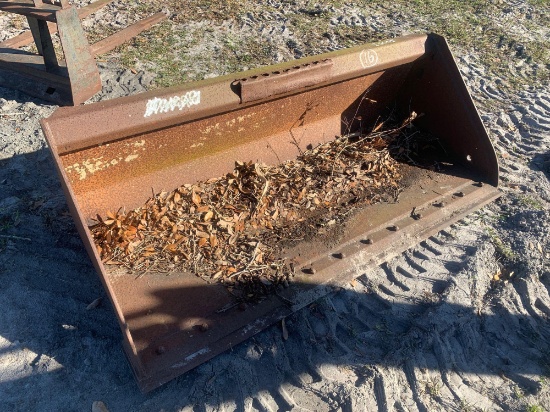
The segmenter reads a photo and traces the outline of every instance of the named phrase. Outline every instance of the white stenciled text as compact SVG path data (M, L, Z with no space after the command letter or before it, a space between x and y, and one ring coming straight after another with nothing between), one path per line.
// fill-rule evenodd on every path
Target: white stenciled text
M371 49L366 49L368 50L363 50L360 54L360 61L363 68L366 68L371 67L377 64L378 62L378 57L377 52Z
M201 99L201 95L200 91L190 91L180 96L173 96L168 99L164 98L156 98L148 100L145 112L144 117L149 117L149 116L176 110L181 110L196 105L200 104Z

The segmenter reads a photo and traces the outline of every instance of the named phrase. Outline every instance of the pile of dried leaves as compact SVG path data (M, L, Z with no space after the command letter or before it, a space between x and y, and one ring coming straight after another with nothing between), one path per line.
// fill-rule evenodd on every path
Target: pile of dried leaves
M396 196L399 190L399 164L391 154L403 154L404 141L409 142L414 114L400 125L390 128L381 123L368 134L356 133L341 137L304 152L296 159L274 166L252 163L236 162L234 170L227 175L191 185L187 183L173 191L156 194L141 207L130 211L107 212L105 217L97 216L97 222L91 229L99 253L106 264L122 265L135 273L189 271L208 280L220 282L228 286L237 297L248 300L255 300L273 291L280 285L287 286L294 273L293 263L280 257L283 246L314 235L317 227L341 223L354 208L378 202L389 192Z

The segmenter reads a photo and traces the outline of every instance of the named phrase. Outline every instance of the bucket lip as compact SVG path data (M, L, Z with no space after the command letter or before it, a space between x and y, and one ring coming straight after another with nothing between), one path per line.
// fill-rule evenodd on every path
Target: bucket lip
M53 149L62 154L147 132L153 131L222 113L262 103L353 78L363 76L413 62L425 54L428 34L412 34L406 36L362 45L308 57L213 78L190 82L164 89L157 89L134 95L92 103L80 106L58 108L51 116L41 120L42 127ZM332 60L331 73L322 82L248 103L242 103L239 93L234 84L236 80L259 75L263 73L282 71L321 60ZM69 131L79 130L78 135ZM148 109L157 106L152 110Z
M429 32L422 33L414 33L385 40L364 43L351 47L323 53L299 58L270 65L258 67L243 71L188 82L159 89L150 90L133 95L114 98L72 107L60 107L50 116L45 119L51 119L60 116L66 116L89 107L96 107L105 108L115 104L117 105L136 100L142 100L161 95L172 95L182 91L211 86L220 83L232 82L239 79L256 75L261 74L267 71L275 71L293 67L300 64L311 63L315 61L330 59L338 56L361 52L366 49L374 49L378 50L399 43L420 41L422 43L426 41L429 37L437 36L443 38L442 36ZM368 74L380 70L377 66L373 66L373 69L366 68L360 75Z

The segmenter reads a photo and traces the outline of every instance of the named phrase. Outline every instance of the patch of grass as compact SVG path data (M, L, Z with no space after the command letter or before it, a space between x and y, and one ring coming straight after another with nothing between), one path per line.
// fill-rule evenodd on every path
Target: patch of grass
M25 17L21 15L12 14L9 19L8 22L8 27L13 28L17 30L22 30L29 27Z
M550 0L528 0L528 4L529 3L534 6L537 6L550 7Z
M146 35L135 37L132 46L127 48L122 54L122 61L125 66L131 68L145 68L156 74L155 87L166 87L181 84L187 81L200 80L207 74L221 75L242 70L245 67L251 68L272 63L275 52L275 47L267 38L233 36L230 32L225 35L217 29L207 25L190 27L185 31L181 29L184 25L178 25L176 29L170 22L166 22L153 28Z
M528 195L519 195L520 201L521 204L526 207L529 208L537 210L543 210L544 207L542 201L532 196Z
M513 389L514 393L514 395L516 398L517 399L521 399L525 397L525 393L523 391L519 386L515 385L514 385Z
M459 410L462 412L470 412L474 410L474 405L470 402L465 399L460 399L459 405Z
M499 86L504 90L517 90L536 83L541 84L550 79L550 53L542 27L550 26L549 0L529 0L531 6L520 12L493 0L472 0L467 2L456 0L397 0L391 3L381 0L360 0L351 4L341 1L309 3L301 8L295 2L283 1L279 4L261 4L244 1L203 0L189 3L172 0L165 2L153 0L149 2L139 1L131 9L144 15L151 14L165 5L171 12L170 20L139 35L131 44L118 48L125 66L134 67L137 60L150 71L157 74L156 86L168 86L203 77L208 73L221 74L273 63L278 49L286 46L295 57L314 54L332 44L347 47L391 37L400 32L433 32L443 35L457 54L473 52L488 71L488 76L505 79ZM266 13L279 13L285 9L284 23L293 34L290 44L278 44L276 39L260 38L254 30L227 29L221 25L230 22L232 26L245 26L250 19L261 21ZM382 16L397 15L405 25L387 25L382 31L361 25L329 24L332 18L342 13L338 8L355 7L365 16L376 14ZM198 42L205 46L205 54L200 56L188 55L189 41ZM206 23L189 40L189 26L195 23ZM216 30L228 39L217 39L208 35L208 30ZM521 75L510 75L510 67L520 67ZM168 28L182 27L183 33L171 33ZM186 75L185 65L190 68L194 75ZM148 33L165 33L157 39ZM271 24L271 17L265 24Z
M538 81L547 81L550 77L550 54L546 41L543 37L531 39L525 37L520 30L513 30L518 23L517 16L513 13L514 9L507 9L491 0L474 0L466 2L455 0L446 1L440 0L416 0L410 1L398 0L393 2L391 8L405 15L407 19L426 23L415 26L424 31L432 31L444 36L456 53L456 46L463 50L474 51L480 58L482 64L494 74L507 80L501 87L515 90ZM541 27L547 27L550 22L544 10L540 10L548 5L548 0L531 0L539 11L522 20L526 30L534 34ZM521 60L529 66L528 75L524 77L510 76L510 65L517 65ZM384 8L386 2L378 1L377 4ZM528 29L530 24L535 29Z
M436 398L440 397L441 392L441 388L444 386L440 380L436 380L434 381L430 380L426 382L425 383L425 387L426 393L428 393L432 398Z
M241 71L244 66L250 68L270 64L273 58L275 51L275 46L264 38L257 39L253 38L236 38L226 37L224 40L224 48L221 52L220 59L225 72L230 72Z
M136 12L145 15L149 15L165 7L170 11L170 19L142 33L136 37L128 44L119 48L122 64L128 68L144 68L157 75L153 83L157 87L167 87L184 83L188 81L203 78L205 74L215 72L219 74L220 59L224 58L227 53L221 56L217 55L207 61L201 56L194 55L189 51L200 44L211 44L215 42L212 37L213 26L229 20L235 20L247 10L247 3L233 0L203 0L196 2L183 2L175 0L161 1L154 0L133 5ZM195 33L188 27L190 22L197 22L204 23L199 33Z
M493 217L494 221L501 222L506 222L509 218L510 220L511 213L507 212L502 212L495 214Z
M228 0L205 0L186 2L179 0L170 0L165 2L167 7L174 16L173 20L177 23L182 22L187 22L190 20L197 20L195 21L208 20L217 23L227 20L235 19L252 8L250 4L246 1Z
M129 46L125 47L121 57L123 65L129 68L134 68L137 66L144 66L157 74L155 81L157 86L164 87L181 83L186 80L185 66L184 62L185 56L185 47L180 44L181 39L186 33L174 33L172 26L169 22L164 22L152 28L146 33L134 38Z
M526 412L545 412L544 410L541 406L537 405L528 405L526 408Z
M506 260L511 261L516 258L516 254L512 251L511 247L503 242L500 238L497 233L493 228L486 226L486 232L490 239L498 255Z

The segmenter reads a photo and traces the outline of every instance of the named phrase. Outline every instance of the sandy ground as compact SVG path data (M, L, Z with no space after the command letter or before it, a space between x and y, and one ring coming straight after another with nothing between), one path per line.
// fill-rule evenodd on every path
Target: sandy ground
M0 411L62 411L91 410L94 401L101 401L111 411L284 411L288 410L341 411L468 411L480 410L550 411L550 101L548 83L534 84L511 93L501 86L510 79L491 77L480 63L478 54L468 50L456 52L458 64L500 158L502 198L382 266L369 270L345 288L331 294L286 319L290 339L284 340L279 326L272 327L148 395L140 394L121 348L121 335L115 317L74 227L38 121L56 108L17 92L0 87ZM146 90L154 77L143 64L137 73L122 68L116 58L100 61L104 90L92 100L109 99ZM335 24L385 25L384 18L366 17L351 5L343 5ZM269 30L270 25L282 24L274 1L269 17L250 14L247 30ZM510 68L509 78L530 76L532 68L519 65ZM213 32L239 32L230 22L212 26ZM0 18L3 39L17 31ZM274 60L294 58L287 46ZM96 308L86 309L97 298L103 299ZM401 34L408 29L402 21L396 30ZM325 50L342 46L336 41ZM497 282L493 275L503 273Z

